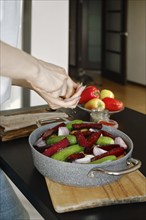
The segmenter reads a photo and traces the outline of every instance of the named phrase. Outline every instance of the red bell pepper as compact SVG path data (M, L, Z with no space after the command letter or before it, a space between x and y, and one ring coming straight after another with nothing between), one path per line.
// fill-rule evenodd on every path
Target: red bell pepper
M81 97L79 103L81 104L85 103L91 99L95 98L99 98L100 96L100 90L95 86L89 86L85 88L81 95Z
M107 97L106 97L103 99L102 100L105 104L105 108L110 111L116 111L120 110L124 107L123 102L113 98Z

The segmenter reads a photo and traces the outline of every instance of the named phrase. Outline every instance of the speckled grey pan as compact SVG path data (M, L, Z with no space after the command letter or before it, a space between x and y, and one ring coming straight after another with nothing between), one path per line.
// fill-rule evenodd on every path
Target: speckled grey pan
M33 131L29 137L29 142L31 149L34 164L38 171L43 175L56 182L67 185L85 187L98 186L110 183L117 180L124 174L132 172L136 170L141 166L141 162L139 160L131 158L132 153L133 149L133 143L131 139L124 133L119 130L107 126L103 126L103 129L107 131L116 136L121 136L128 146L128 152L125 156L118 160L101 164L78 164L59 161L55 160L44 155L37 151L33 146L36 141L41 135L43 133L49 128L55 127L58 123L53 123L48 125L43 126ZM128 164L133 165L129 167Z

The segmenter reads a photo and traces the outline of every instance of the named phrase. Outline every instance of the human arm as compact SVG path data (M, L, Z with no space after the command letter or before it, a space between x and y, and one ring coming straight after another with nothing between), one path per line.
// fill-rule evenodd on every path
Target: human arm
M0 43L1 51L1 66L0 70L2 76L10 77L12 80L12 84L15 85L25 87L31 89L35 91L49 104L51 108L68 107L74 108L77 104L79 100L80 95L84 88L73 82L66 72L63 68L43 61L36 58L28 54L21 50L15 48L8 45L3 42Z

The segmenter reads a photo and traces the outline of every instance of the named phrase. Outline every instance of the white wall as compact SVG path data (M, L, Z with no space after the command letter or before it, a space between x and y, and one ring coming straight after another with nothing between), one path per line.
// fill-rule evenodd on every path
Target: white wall
M47 62L53 63L57 65L61 66L68 70L68 42L69 20L69 1L67 0L38 0L40 1L33 0L32 5L32 21L31 44L31 54L34 56ZM34 92L32 90L31 95L31 106L45 104L47 103Z
M17 86L12 86L11 88L11 92L10 97L5 103L1 104L0 109L1 110L7 110L21 108L22 104L22 88ZM14 41L15 41L13 37L12 38L10 37L12 32L14 37L15 35L11 29L10 29L9 33L9 37L8 37L5 39L7 43L13 46L17 46L20 49L22 49L22 0L20 3L20 11L21 9L20 16L21 16L20 19L21 23L20 21L18 36L18 41L16 45L15 45ZM5 25L6 30L4 31L7 31L7 25L11 27L13 24L17 23L17 21L11 22L11 17L7 16L6 17L8 20ZM12 10L14 6L15 5L17 5L13 1L12 3ZM11 11L12 15L13 17L13 13ZM16 17L18 16L16 13ZM10 3L9 1L8 5ZM18 8L16 6L14 7ZM8 8L7 10L9 10ZM18 4L19 5L19 2Z
M128 3L128 29L127 50L127 80L145 85L146 85L146 0L129 0Z

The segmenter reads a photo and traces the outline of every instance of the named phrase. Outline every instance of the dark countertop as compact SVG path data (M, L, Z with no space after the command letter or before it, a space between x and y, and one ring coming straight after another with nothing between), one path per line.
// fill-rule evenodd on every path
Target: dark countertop
M101 207L71 212L60 214L56 213L52 205L44 177L37 171L33 164L30 148L28 142L28 137L6 142L1 142L0 151L0 163L1 167L15 184L35 207L46 220L98 220L96 219L105 220L137 220L137 218L144 220L145 218L146 203L137 203L114 205L105 207ZM125 110L120 113L115 114L110 117L115 120L119 123L119 129L125 132L133 140L134 146L134 150L132 156L134 158L140 159L142 162L142 166L140 170L146 177L146 115L132 110L125 107ZM77 108L78 109L73 110L65 109L66 113L70 114L74 118L79 118L85 120L89 120L89 114Z

